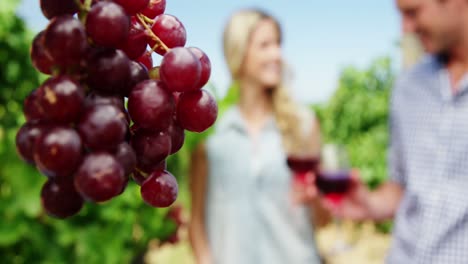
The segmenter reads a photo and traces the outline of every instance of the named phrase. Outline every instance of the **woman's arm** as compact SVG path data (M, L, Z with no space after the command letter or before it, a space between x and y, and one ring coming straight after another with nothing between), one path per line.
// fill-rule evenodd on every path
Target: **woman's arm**
M190 170L190 183L191 199L192 203L191 208L191 218L189 228L189 236L191 245L196 259L196 263L201 264L212 264L212 258L208 242L205 226L205 204L207 187L208 165L205 148L203 144L200 144L192 155Z

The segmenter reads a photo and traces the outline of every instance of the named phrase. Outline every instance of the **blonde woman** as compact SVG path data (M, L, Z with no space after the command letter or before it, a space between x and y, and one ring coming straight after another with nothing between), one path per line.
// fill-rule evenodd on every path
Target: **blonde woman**
M310 211L305 205L291 203L291 191L300 191L299 195L316 191L312 186L301 188L293 185L291 173L286 164L286 149L293 149L297 146L309 146L311 151L318 153L320 146L319 124L311 112L294 104L282 84L283 70L283 61L281 51L281 32L279 24L273 17L261 11L251 9L239 11L232 15L225 28L224 35L224 50L225 58L233 80L238 85L239 101L225 113L217 123L215 132L193 155L191 174L192 208L190 230L190 237L197 263L202 264L312 264L320 262L316 249Z

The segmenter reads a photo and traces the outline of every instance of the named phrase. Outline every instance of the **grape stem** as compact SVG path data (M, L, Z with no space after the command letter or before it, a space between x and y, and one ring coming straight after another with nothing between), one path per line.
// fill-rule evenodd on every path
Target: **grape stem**
M92 3L92 0L85 0L85 5L84 3L85 7L85 10L89 11L91 7Z
M151 19L144 15L141 15L143 20L147 23L152 23L155 21Z
M92 2L92 0L85 0L83 4L80 0L75 0L75 1L78 5L80 10L79 14L79 18L82 23L85 24L86 22L87 15L91 8Z
M80 11L88 12L90 9L92 4L92 0L86 0L83 2L79 0L75 0L75 2L79 7Z
M145 18L148 19L150 19L141 14L137 14L137 17L142 25L143 25L150 36L156 43L156 45L152 48L153 52L156 48L161 47L165 52L169 51L169 49L161 40L151 29L147 23L146 24Z

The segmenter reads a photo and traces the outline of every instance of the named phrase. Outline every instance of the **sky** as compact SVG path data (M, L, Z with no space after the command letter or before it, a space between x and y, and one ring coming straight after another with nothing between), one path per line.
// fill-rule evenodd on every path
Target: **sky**
M222 47L222 32L229 16L238 9L248 7L259 7L267 11L280 21L283 31L283 56L293 73L293 79L290 85L291 93L297 101L305 103L317 103L326 102L335 91L341 70L347 66L366 67L375 59L382 56L391 56L397 68L400 61L398 43L400 35L400 18L393 0L360 0L354 1L332 0L323 1L307 0L237 0L233 1L213 0L167 0L166 13L176 16L184 25L187 31L187 46L197 46L208 54L212 64L212 72L210 80L222 96L230 85L230 76L224 61ZM31 30L37 32L45 28L48 22L41 13L38 0L23 0L17 13L25 19Z

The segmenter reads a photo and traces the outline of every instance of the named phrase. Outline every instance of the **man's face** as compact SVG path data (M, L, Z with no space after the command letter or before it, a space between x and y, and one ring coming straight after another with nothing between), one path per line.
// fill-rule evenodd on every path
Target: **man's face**
M455 46L464 33L463 22L463 18L468 1L464 0L397 0L398 7L402 16L403 30L406 32L416 33L426 51L433 54L445 53Z

